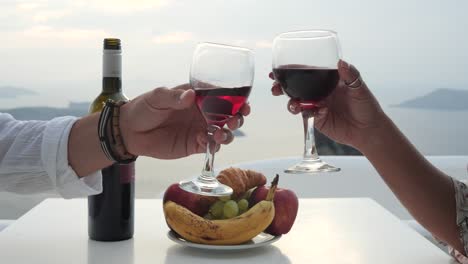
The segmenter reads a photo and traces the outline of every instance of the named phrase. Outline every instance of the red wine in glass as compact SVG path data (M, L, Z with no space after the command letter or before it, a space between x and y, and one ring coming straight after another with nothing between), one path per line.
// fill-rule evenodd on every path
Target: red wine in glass
M196 94L196 103L199 111L204 117L205 121L199 120L200 121L206 123L206 149L205 158L201 173L191 180L185 180L179 183L180 188L186 191L201 195L216 196L220 197L231 195L233 192L232 188L219 182L216 178L214 171L214 160L215 154L219 146L215 139L216 132L225 125L229 118L237 114L245 103L252 87L255 69L254 56L252 50L246 48L216 43L212 43L204 42L197 45L193 54L189 80L192 87Z
M302 173L335 172L341 169L331 165L321 160L317 152L314 135L314 116L316 115L320 102L322 102L331 94L338 84L339 80L339 75L337 69L341 56L340 48L337 33L330 30L301 30L281 33L274 39L272 48L273 52L272 65L276 81L281 85L283 92L293 100L299 102L301 109L302 122L304 127L304 140L303 157L300 162L286 169L284 173Z
M280 84L284 92L292 99L300 101L303 108L315 108L315 104L326 98L329 94L330 95L337 85L339 80L339 75L337 69L333 69L312 67L293 65L285 65L274 69L272 69L276 79Z
M237 114L246 101L251 91L251 86L243 86L245 87L226 88L198 89L194 87L196 94L196 102L205 119L209 125L215 125L219 127L223 127L229 118Z

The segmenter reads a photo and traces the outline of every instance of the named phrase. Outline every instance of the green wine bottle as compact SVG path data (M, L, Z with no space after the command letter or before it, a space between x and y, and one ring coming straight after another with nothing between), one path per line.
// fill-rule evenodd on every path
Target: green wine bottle
M128 164L114 164L102 170L102 177L103 193L88 197L88 231L90 239L101 241L116 241L128 239L133 237L134 227L134 192L135 162ZM115 101L128 101L128 98L123 94L122 89L121 66L122 56L121 43L120 39L110 38L104 39L103 64L103 77L102 90L98 97L94 100L90 107L89 113L100 112L109 98Z

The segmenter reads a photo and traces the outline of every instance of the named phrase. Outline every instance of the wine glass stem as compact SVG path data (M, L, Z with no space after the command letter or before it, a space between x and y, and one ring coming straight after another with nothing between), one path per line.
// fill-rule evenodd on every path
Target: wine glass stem
M199 175L198 180L201 182L209 184L211 183L215 183L216 181L214 174L213 166L216 149L218 148L218 144L215 142L214 138L214 134L218 127L213 125L209 125L207 134L208 136L205 159L204 164L201 175Z
M303 123L304 129L304 150L303 159L306 160L318 160L319 158L315 144L314 131L314 113L317 109L304 109L302 112Z

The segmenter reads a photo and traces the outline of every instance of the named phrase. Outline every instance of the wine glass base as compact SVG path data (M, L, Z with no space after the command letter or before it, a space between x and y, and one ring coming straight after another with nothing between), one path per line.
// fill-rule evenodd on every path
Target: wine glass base
M294 174L312 173L329 172L337 172L341 170L340 168L336 167L333 166L326 163L320 159L315 159L311 160L303 160L299 163L289 168L284 170L285 173Z
M190 181L183 181L179 183L179 187L184 190L190 192L201 195L208 196L217 196L215 197L227 196L231 195L233 192L232 188L226 185L222 184L218 182L213 182L208 184L204 183L199 183L194 180Z

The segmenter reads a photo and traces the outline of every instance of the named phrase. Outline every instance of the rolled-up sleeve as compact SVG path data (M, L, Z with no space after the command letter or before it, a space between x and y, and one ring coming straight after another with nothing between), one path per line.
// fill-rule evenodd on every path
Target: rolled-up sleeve
M12 192L26 194L55 191L65 198L72 198L92 195L102 192L101 172L97 171L80 179L68 163L68 139L71 129L77 118L73 117L62 117L47 121L19 121L7 114L0 114L0 191Z
M462 243L464 248L464 252L459 252L443 241L435 237L436 240L441 244L447 247L450 255L452 255L459 263L464 264L468 264L468 259L465 252L468 252L468 188L466 183L457 180L452 178L452 180L455 192L455 198L454 200L456 208L456 223L458 227L459 231L460 239Z

